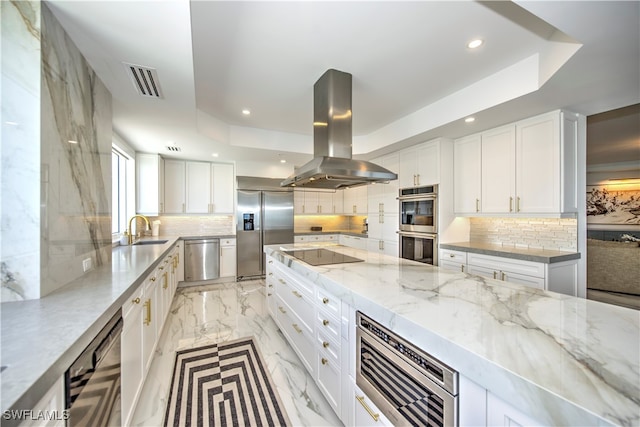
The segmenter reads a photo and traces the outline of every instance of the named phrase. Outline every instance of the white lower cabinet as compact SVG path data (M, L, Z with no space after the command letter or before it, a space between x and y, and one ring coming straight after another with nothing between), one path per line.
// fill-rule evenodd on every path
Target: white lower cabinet
M357 427L378 426L394 426L356 384L354 380L350 378L353 388L353 392L351 397L354 401L349 403L353 409L353 425Z
M348 235L340 235L339 240L340 245L348 246L354 248L363 250L367 250L367 237L359 237Z
M64 376L58 379L54 384L44 395L33 408L29 417L18 425L22 427L65 427L66 423L65 418L65 381ZM7 415L10 411L5 412Z
M348 386L349 366L348 348L343 348L343 343L348 342L349 328L348 312L349 308L340 300L276 261L271 257L267 257L266 290L267 306L271 315L285 337L300 359L337 415L348 425L346 417L350 417L350 411L346 410L343 396Z
M181 256L182 245L180 241L159 264L157 268L148 276L136 291L122 307L122 312L124 325L121 337L121 401L122 421L123 425L129 425L153 357L154 352L165 321L168 315L182 267Z
M568 295L577 296L577 276L578 260L573 260L547 264L539 262L521 260L490 255L486 255L446 249L441 249L439 253L439 267L455 271L467 273L523 285L539 289L562 293Z
M236 274L236 238L228 238L226 239L220 239L220 268L219 277L222 278L228 277L235 278Z
M544 425L545 424L534 419L529 415L517 409L490 392L487 392L487 426L504 427L531 427Z

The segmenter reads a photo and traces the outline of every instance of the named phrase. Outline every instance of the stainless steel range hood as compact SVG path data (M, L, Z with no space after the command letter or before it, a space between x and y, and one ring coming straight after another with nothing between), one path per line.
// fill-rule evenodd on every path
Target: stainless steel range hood
M397 179L397 174L370 162L352 159L352 75L337 70L331 69L326 71L314 85L314 159L296 170L293 175L282 181L281 186L286 187L296 187L334 189L341 189L373 183L384 183Z

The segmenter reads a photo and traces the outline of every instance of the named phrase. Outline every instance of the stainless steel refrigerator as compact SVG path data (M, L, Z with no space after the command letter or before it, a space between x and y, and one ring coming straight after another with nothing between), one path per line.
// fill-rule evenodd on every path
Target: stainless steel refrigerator
M237 193L237 276L239 280L254 277L265 276L265 256L263 252L263 245L294 243L294 224L293 191L249 190L239 189Z

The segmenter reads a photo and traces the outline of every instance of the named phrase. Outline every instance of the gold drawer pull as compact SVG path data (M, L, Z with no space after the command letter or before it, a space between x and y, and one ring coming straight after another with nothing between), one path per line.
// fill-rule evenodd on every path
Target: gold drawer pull
M321 361L322 365L326 365L328 362L329 361L325 358L321 358Z
M461 272L464 272L464 265L461 264L460 268L461 266Z
M323 323L324 326L327 326L329 324L329 320L325 319L324 319L322 323Z
M495 271L493 271L493 279L497 279L497 272Z
M327 304L329 301L329 299L325 297L325 298L322 299L323 304Z
M284 281L284 280L280 278L278 279L281 284L285 284L286 286L286 281Z
M164 270L164 266L160 266L159 268L160 270Z
M274 274L271 272L270 271L268 275L271 276Z
M167 289L168 285L168 272L165 272L163 275L164 279L164 283L163 288L166 289Z
M141 300L140 299L139 297L138 297L134 299L133 298L132 303L137 304L139 304Z
M157 281L156 280L156 277L154 277L156 276L152 277L149 279L153 282Z
M449 254L450 258L454 258L455 256L455 254Z
M286 314L286 310L284 310L282 306L280 306L278 307L280 312L284 314Z
M144 320L144 324L146 325L150 325L151 321L151 301L149 298L144 304L144 305L146 309L146 316Z
M268 293L267 296L272 296L272 294L270 293Z
M297 324L293 323L295 324L292 324L292 326L296 331L297 332L300 334L302 333L302 331Z
M297 297L300 298L302 298L302 295L295 290L291 292Z
M271 260L269 260L268 263L271 264L274 262Z
M373 419L376 423L378 421L380 416L378 413L374 413L364 400L365 396L357 396L356 394L356 398L365 409L368 413Z
M273 288L273 285L271 284L268 285L269 288Z
M506 274L503 272L501 272L501 280L505 281L506 279Z
M326 348L328 348L330 344L329 342L324 341L323 343L323 347Z

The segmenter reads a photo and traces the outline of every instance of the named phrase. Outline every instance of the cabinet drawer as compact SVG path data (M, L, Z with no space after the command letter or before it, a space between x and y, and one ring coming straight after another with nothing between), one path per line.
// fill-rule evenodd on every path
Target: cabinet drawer
M322 310L327 312L328 314L337 318L341 318L341 301L326 291L318 287L316 297L316 303L318 307Z
M292 346L307 368L311 373L315 372L315 365L316 353L314 343L315 342L311 333L300 325L301 321L280 298L276 298L276 322Z
M543 278L545 277L544 263L540 263L493 256L469 253L467 258L469 266L473 265L507 273L514 273Z
M267 277L271 277L275 279L277 283L296 288L302 293L307 295L311 299L313 298L314 292L313 284L295 274L294 272L288 272L281 268L269 265L268 270Z
M234 238L229 238L225 239L221 239L219 240L220 244L221 247L236 246L236 239Z
M313 333L314 308L311 300L307 295L303 294L296 288L285 283L279 283L277 286L277 295L281 298L284 303L286 303L290 310L294 312L301 321L301 325L299 326L306 328L309 333Z
M139 309L143 302L143 294L144 286L140 286L122 306L122 314L125 319L129 316L130 312L134 309Z
M323 332L325 334L331 339L337 342L340 342L341 336L341 323L335 317L327 315L327 313L320 310L316 314L316 329Z
M465 252L446 249L440 249L440 262L445 260L458 263L465 264L467 263L467 253Z
M465 272L466 270L466 264L453 261L445 260L441 259L439 262L439 267L449 270L460 272Z
M341 352L341 347L338 343L341 341L336 341L332 333L324 330L320 328L316 328L316 344L321 354L324 354L324 357L328 358L339 364Z

